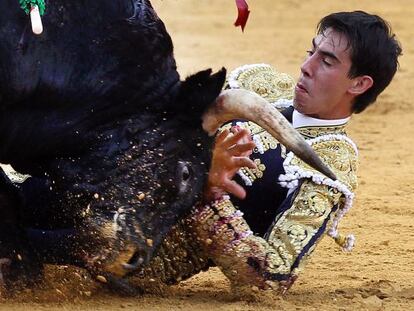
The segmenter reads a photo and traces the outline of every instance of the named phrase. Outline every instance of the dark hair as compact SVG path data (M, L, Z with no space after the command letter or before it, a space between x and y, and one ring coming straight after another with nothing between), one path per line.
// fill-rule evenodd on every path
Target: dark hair
M377 97L388 85L391 81L398 67L398 57L402 52L401 46L393 34L390 26L385 20L378 16L361 11L355 11L353 12L344 12L334 13L322 18L317 27L317 33L322 34L326 29L331 28L335 31L346 36L348 40L352 64L348 76L352 78L362 75L369 75L374 81L373 86L361 95L357 96L353 105L353 112L357 113L361 112L369 105L375 101Z

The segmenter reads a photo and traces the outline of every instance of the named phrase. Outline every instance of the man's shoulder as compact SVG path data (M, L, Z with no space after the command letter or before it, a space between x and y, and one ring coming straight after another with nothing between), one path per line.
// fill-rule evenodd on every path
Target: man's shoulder
M294 94L294 90L296 82L290 75L278 71L275 67L268 64L261 63L259 64L249 64L238 67L233 70L228 74L225 85L225 89L245 89L256 93L279 109L285 108L291 105Z
M316 137L307 139L308 142L326 165L334 172L337 177L339 182L343 184L352 192L356 189L357 185L358 154L358 150L355 144L347 135L339 133L327 133L329 134L320 135ZM299 175L303 177L314 177L318 180L322 181L328 179L298 158L293 153L289 153L285 161L284 166L286 172L294 171L296 175Z

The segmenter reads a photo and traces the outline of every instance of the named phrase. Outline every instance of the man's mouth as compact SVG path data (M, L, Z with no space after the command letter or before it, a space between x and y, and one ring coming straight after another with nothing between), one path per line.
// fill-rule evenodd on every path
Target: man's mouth
M308 93L308 91L306 87L300 82L299 81L296 85L295 90L298 92L304 93Z

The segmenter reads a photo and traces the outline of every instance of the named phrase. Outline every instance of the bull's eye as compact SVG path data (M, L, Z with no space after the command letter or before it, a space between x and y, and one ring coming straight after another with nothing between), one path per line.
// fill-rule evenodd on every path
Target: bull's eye
M182 161L180 161L179 160L177 169L178 189L180 193L186 192L190 186L191 181L193 176L193 172L190 163Z
M183 168L182 175L182 181L187 181L190 177L191 176L190 173L188 166L186 166Z

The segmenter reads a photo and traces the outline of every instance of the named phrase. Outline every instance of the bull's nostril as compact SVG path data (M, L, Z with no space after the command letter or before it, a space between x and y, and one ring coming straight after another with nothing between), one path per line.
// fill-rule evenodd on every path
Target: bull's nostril
M123 263L122 266L123 266L125 270L133 271L135 270L144 263L145 259L141 256L140 256L138 252L136 252L127 263Z

